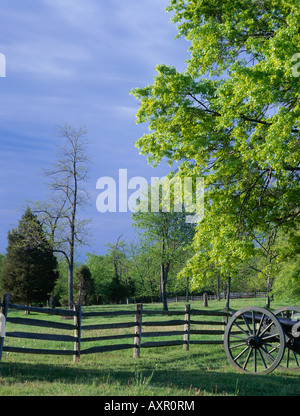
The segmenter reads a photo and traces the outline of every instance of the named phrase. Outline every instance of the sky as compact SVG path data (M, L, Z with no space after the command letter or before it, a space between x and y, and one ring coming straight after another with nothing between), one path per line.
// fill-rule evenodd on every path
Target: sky
M131 212L114 212L100 213L95 206L100 191L96 189L97 180L105 176L115 178L117 185L119 169L127 169L128 180L136 176L143 176L150 184L151 177L162 177L170 171L169 165L163 163L156 168L148 165L146 157L141 155L135 145L136 140L148 131L147 125L136 125L136 116L139 106L137 100L129 94L131 89L152 84L156 73L155 68L158 64L174 65L179 71L184 71L188 45L184 39L175 39L176 26L170 22L171 14L164 10L170 1L162 0L2 0L0 11L0 54L5 57L5 75L0 78L0 253L6 253L8 231L17 226L28 201L45 201L50 193L41 170L51 168L56 159L57 145L62 144L61 139L56 135L57 127L68 124L76 128L86 127L89 143L88 152L93 158L86 187L92 197L90 205L81 216L91 220L90 246L82 248L78 253L79 259L87 252L103 255L107 249L106 243L114 243L120 235L128 243L136 238L132 228Z

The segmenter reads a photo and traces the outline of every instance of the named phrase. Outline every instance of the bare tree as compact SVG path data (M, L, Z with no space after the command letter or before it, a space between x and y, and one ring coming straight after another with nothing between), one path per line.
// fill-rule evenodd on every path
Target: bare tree
M89 194L85 187L90 162L87 153L86 130L81 127L76 129L69 125L65 125L59 128L59 136L65 139L64 145L60 147L57 156L57 160L52 169L44 172L45 176L49 179L49 187L51 192L50 201L46 203L35 203L33 208L36 213L38 213L41 220L48 230L49 238L54 252L61 253L64 255L68 266L68 297L69 307L73 308L73 282L75 247L86 244L86 238L87 232L86 227L88 220L78 220L78 213L80 209L84 209L87 205L89 200Z

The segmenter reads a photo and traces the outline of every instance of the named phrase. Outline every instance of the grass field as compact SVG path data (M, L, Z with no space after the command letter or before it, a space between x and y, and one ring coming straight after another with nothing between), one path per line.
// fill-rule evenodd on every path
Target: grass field
M82 355L79 363L73 363L73 356L64 356L20 354L4 352L0 366L0 396L193 396L300 396L300 372L291 372L276 370L268 375L250 375L237 373L227 360L225 352L221 345L191 345L189 351L185 351L182 346L141 349L140 359L133 358L133 349L86 355ZM7 338L4 345L11 345L50 348L49 341L32 341L15 338ZM231 308L236 309L253 305L264 306L265 299L231 300ZM135 305L108 305L87 309L104 310L129 309L134 310ZM209 309L220 310L225 306L224 301L209 301ZM169 304L169 309L184 310L184 303ZM191 302L191 309L203 309L201 302ZM24 312L10 310L8 315L24 317ZM7 331L24 330L13 326L7 323ZM144 305L149 309L159 309L162 305ZM118 317L118 322L129 320L134 317ZM284 305L273 303L272 310ZM111 318L99 318L107 324ZM64 345L55 345L55 348L64 349ZM32 313L32 318L37 318L37 314ZM97 323L101 323L98 318L93 318ZM66 348L73 349L72 343ZM50 318L60 320L59 316ZM125 342L134 343L131 339ZM29 332L37 331L30 328ZM84 344L84 349L90 346Z

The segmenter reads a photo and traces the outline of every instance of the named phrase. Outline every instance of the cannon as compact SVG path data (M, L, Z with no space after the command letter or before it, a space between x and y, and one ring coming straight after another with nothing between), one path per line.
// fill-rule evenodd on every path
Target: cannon
M273 312L261 307L248 307L231 313L231 317L227 324L224 335L224 346L228 360L238 371L250 374L268 374L277 368L289 371L295 371L300 370L300 307L290 306L281 308Z

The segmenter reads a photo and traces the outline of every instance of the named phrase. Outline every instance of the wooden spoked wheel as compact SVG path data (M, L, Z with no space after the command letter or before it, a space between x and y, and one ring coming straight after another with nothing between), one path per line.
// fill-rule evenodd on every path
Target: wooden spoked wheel
M234 313L227 325L224 336L224 345L227 357L230 363L238 370L245 373L258 374L267 374L273 371L281 362L285 348L285 335L280 323L274 314L264 308L258 307L248 307Z
M299 325L295 327L292 331L285 331L286 342L286 346L282 361L278 367L279 369L291 371L300 371L300 307L292 306L286 306L288 307L283 307L273 312L276 317L281 318L289 319L295 322L299 322Z

